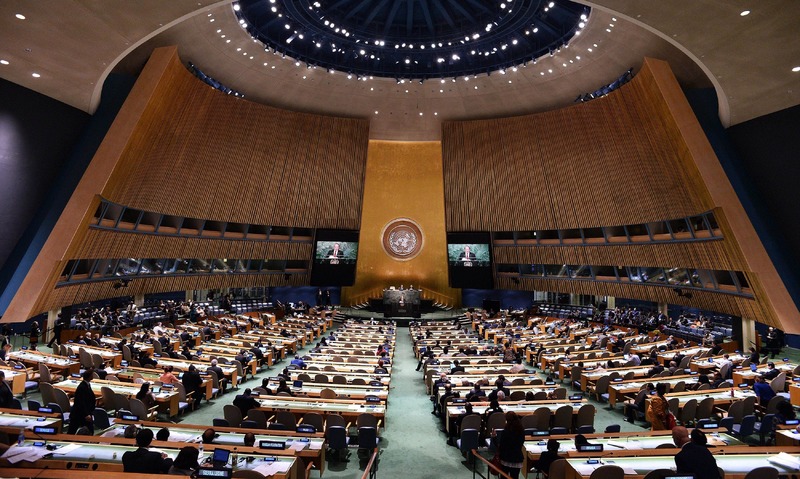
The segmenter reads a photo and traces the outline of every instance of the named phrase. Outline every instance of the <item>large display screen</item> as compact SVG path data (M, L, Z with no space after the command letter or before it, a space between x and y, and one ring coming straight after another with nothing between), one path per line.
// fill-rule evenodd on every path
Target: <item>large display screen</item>
M491 245L491 239L488 232L476 232L474 233L448 233L447 247L449 271L449 282L451 287L460 288L493 289L493 279Z
M342 230L317 230L314 245L314 252L311 276L311 286L349 286L355 282L355 274L358 251L358 231Z

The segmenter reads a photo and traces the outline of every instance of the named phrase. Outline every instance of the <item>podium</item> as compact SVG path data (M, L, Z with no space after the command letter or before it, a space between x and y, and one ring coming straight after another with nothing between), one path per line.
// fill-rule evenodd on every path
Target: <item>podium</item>
M408 317L421 318L420 299L420 291L412 289L406 290L401 290L385 289L383 292L384 317Z

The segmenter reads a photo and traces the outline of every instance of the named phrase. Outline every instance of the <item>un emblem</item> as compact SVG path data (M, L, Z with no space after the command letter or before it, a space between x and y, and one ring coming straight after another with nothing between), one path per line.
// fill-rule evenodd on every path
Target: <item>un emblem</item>
M405 218L401 218L390 221L384 228L382 234L382 243L384 250L389 256L402 261L408 260L414 257L421 251L423 243L422 233L420 227L412 220Z

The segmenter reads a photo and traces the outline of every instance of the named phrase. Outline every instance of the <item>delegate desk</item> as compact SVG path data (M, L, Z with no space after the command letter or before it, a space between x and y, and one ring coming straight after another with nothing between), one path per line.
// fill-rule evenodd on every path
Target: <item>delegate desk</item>
M9 385L14 395L19 395L25 393L25 383L28 378L28 375L32 372L20 365L20 368L0 366L0 370L5 374L5 380Z
M115 375L121 380L129 381L133 384L135 377L141 376L144 380L154 386L156 382L160 382L160 377L163 371L156 369L131 367L129 366L124 369L117 371L111 371L110 373ZM206 371L198 371L202 380L201 387L205 388L205 395L207 403L212 396L213 392L213 381ZM176 376L180 374L179 372Z
M733 374L733 384L738 385L743 383L747 383L752 385L755 381L755 377L764 374L768 368L768 364L760 364L754 372L749 369L734 369ZM787 380L791 379L793 370L799 365L791 362L779 361L781 362L775 362L775 368L782 372L785 372L787 376Z
M112 351L112 350L99 347L90 346L71 343L66 345L66 346L74 351L82 349L92 356L96 354L100 356L104 362L115 368L119 367L122 360L122 355L121 351Z
M666 349L672 340L666 339L665 340L636 344L632 345L629 352L635 352L641 356L647 354L654 348L658 349L662 347Z
M102 399L102 387L107 387L117 394L121 394L129 398L135 397L142 385L136 384L95 379L90 382L92 390L96 397ZM172 389L163 389L158 393L154 394L156 402L160 409L168 412L170 417L178 416L179 410L179 397L178 392ZM70 396L74 395L77 387L81 381L77 379L67 379L60 382L54 383L53 387L63 390Z
M623 401L628 397L632 397L636 395L642 387L649 383L654 385L658 383L665 383L670 385L670 389L681 382L695 384L697 381L697 375L680 375L678 376L673 376L658 378L638 379L626 380L615 382L613 381L609 383L609 404L612 408L616 407L616 403Z
M268 398L260 397L256 398L260 405L259 409L267 413L271 413L279 411L292 411L298 419L307 413L316 413L326 416L330 414L337 414L349 421L355 421L359 415L366 413L373 415L377 419L385 421L386 403L367 403L363 401L339 399L317 399L277 396Z
M668 400L675 398L679 398L679 409L683 407L690 400L695 399L698 404L703 400L710 397L714 399L714 405L717 409L722 406L727 406L736 401L742 400L748 397L756 397L755 391L733 388L733 397L731 394L731 388L724 388L722 389L711 389L699 391L689 391L677 393L666 394L665 397ZM649 396L646 402L646 407L649 406Z
M291 452L296 456L312 462L322 475L325 465L326 442L323 431L305 434L292 431L269 430L269 433L255 433L256 437L255 444L259 445L261 440L284 444L286 450ZM169 424L170 436L166 442L200 443L202 434L205 430L206 426L187 424ZM214 445L244 447L244 434L255 432L250 428L215 427L216 436L214 440ZM165 427L164 423L156 422L137 422L122 420L117 420L114 425L101 432L100 437L123 437L125 428L131 424L152 430L155 435L161 428Z
M204 345L193 352L199 361L203 361L208 362L209 367L213 357L214 358L223 358L229 361L234 361L238 352L234 353L220 351L208 350ZM252 377L258 373L258 362L255 357L251 357L248 361L242 364L242 375L246 378L248 371ZM248 355L252 356L252 353L248 352Z
M558 388L566 389L561 386L556 385L530 384L523 384L521 385L507 385L504 387L512 393L516 391L531 392L535 394L539 392L543 392L549 394ZM454 392L458 392L461 398L465 398L473 389L473 387L468 385L462 385L452 384L451 388ZM494 386L490 385L483 389L484 396L488 396L488 394L494 390ZM440 401L441 397L445 391L441 386L437 392L436 400Z
M205 371L210 367L210 362L202 361L194 361L175 359L163 356L158 359L157 369L167 365L172 366L175 370L180 372L187 371L190 365L193 365L197 368L198 372ZM238 369L234 366L219 363L218 366L222 369L225 376L230 379L232 388L236 388L238 384Z
M23 350L8 353L8 358L36 368L37 372L39 363L45 364L49 368L62 374L67 375L80 372L80 363L67 357L34 351Z
M278 334L269 334L260 330L254 330L247 333L241 333L231 336L231 338L253 342L260 341L264 344L271 343L269 344L275 343L275 347L282 348L285 353L288 354L297 352L297 340L281 336ZM218 340L221 338L215 338Z
M57 433L61 433L62 423L59 413L41 413L37 411L32 411L2 408L0 411L0 430L14 437L18 434L20 429L33 430L34 427L54 427Z
M671 431L650 431L646 432L638 432L603 434L590 434L584 435L591 445L603 445L603 453L595 453L595 457L606 455L612 452L627 451L653 450L662 444L674 445ZM525 451L522 471L526 477L533 467L532 463L537 460L546 449L546 440L552 438L559 441L559 454L563 457L576 456L577 451L573 435L557 435L539 439L529 435L524 444ZM708 445L714 447L737 446L746 446L746 444L726 433L714 432L707 435Z
M379 381L386 387L390 382L390 375L375 375L371 373L342 373L330 372L306 371L298 369L289 370L292 380L300 380L300 375L306 374L316 379L316 376L325 376L330 381L333 376L343 376L349 385L355 379L363 379L367 384L372 381Z
M646 366L635 366L605 369L601 370L597 370L581 371L581 390L586 391L590 386L593 387L601 377L617 372L621 378L632 372L634 378L646 378L648 371L654 366L648 365ZM654 377L653 380L658 381Z
M388 387L383 385L383 383L377 382L375 386L367 385L339 384L310 382L303 381L302 386L298 388L292 386L291 389L295 397L300 397L319 398L323 389L330 389L334 391L340 399L363 399L367 396L375 396L386 402L388 395ZM272 390L276 390L279 384L275 378L270 378L268 387Z
M565 400L524 401L516 402L502 402L501 405L503 412L514 411L517 415L524 416L534 414L536 410L543 407L551 410L551 418L557 409L563 406L571 406L573 410L573 419L583 405L589 404L587 400L583 399L576 401L567 399ZM466 412L463 404L456 405L449 405L446 409L446 420L445 422L448 433L454 426L456 417ZM483 415L486 410L489 406L489 402L472 403L473 407L473 413Z
M689 347L670 350L658 353L657 357L659 362L667 368L677 353L690 357L698 357L704 355L711 349L706 347L694 346L696 347Z
M123 473L122 457L125 452L137 450L133 440L127 439L105 438L97 436L83 436L63 435L47 436L46 447L41 438L26 433L26 438L21 448L15 445L7 451L0 460L0 466L7 468L19 467L45 469L74 469L90 471L104 471L110 473ZM255 469L265 464L264 457L274 458L274 464L279 464L280 472L274 473L273 479L288 479L296 477L296 463L294 455L287 454L280 451L271 452L268 456L258 449L242 447L239 451L239 461L235 464L229 464L234 470L243 469ZM164 441L154 441L152 447L158 449L174 460L183 444L175 444ZM227 447L210 444L205 446L205 452L198 458L201 464L210 458L217 446L226 450ZM252 462L246 459L253 456ZM22 475L11 472L16 476Z
M708 374L720 369L724 363L725 359L722 354L718 356L708 357L695 359L690 362L690 370L699 372L701 374ZM746 359L746 357L739 354L729 354L729 358L734 366L740 363Z
M253 347L251 343L243 340L238 340L231 338L224 338L218 341L214 341L200 345L196 349L221 352L236 355L239 351L244 350L249 354L252 354ZM274 364L273 353L270 348L263 346L257 349L259 349L263 355L262 363L266 363L269 367Z
M718 467L724 470L726 479L742 479L752 470L758 467L775 467L781 474L796 473L800 464L800 448L792 448L789 455L789 466L776 462L776 457L781 451L776 448L754 448L732 447L724 454L716 453L715 458ZM674 455L679 450L675 449L673 453L666 453L667 449L663 451L637 451L641 454L637 457L613 457L604 458L596 464L587 464L588 456L577 458L568 458L566 479L587 479L595 469L607 464L616 465L624 469L626 479L642 478L649 472L656 469L670 469L675 467ZM771 452L750 453L754 450L769 450ZM793 465L793 461L797 461L797 466ZM648 455L648 453L662 455Z
M355 362L339 362L316 360L312 360L310 361L305 361L308 371L339 372L343 372L348 373L353 372L370 373L377 374L373 372L377 365L366 364ZM387 372L387 374L391 374L392 367L391 363L383 365L383 367Z

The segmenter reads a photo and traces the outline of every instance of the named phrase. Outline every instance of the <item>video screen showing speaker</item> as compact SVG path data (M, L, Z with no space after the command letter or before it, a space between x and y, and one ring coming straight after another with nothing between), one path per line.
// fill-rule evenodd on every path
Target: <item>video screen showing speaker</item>
M474 232L472 233L448 233L447 239L449 274L450 287L459 288L493 289L493 279L491 245L491 239L488 232Z
M318 286L348 286L354 284L357 258L358 254L358 243L359 235L358 231L344 230L317 230L314 245L314 253L311 276L311 285Z

